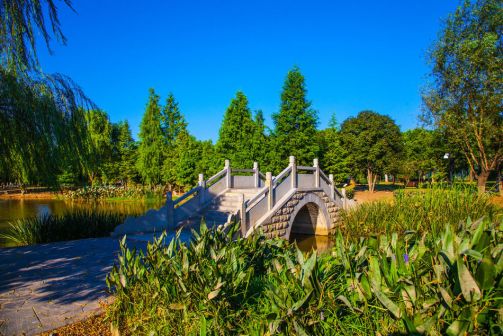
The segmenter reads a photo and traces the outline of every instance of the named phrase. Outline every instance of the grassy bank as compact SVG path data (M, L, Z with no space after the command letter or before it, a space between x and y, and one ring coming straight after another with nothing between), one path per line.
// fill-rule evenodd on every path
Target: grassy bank
M268 240L259 235L248 239L233 240L231 234L203 228L192 244L187 245L175 240L165 247L160 240L150 244L145 255L131 250L122 241L119 262L106 280L115 295L115 300L106 313L109 321L127 334L148 335L152 334L173 335L279 335L390 334L394 333L448 335L501 333L502 273L501 228L487 219L474 222L469 220L458 226L444 225L441 233L421 235L413 232L399 239L398 234L390 234L358 240L345 239L339 232L332 252L318 257L315 253L305 255L287 242L280 240Z
M108 212L97 212L89 210L79 210L61 215L47 215L40 217L34 217L16 220L10 224L10 228L7 233L0 236L5 239L12 245L19 246L60 241L109 236L115 227L123 222L126 216L119 214Z

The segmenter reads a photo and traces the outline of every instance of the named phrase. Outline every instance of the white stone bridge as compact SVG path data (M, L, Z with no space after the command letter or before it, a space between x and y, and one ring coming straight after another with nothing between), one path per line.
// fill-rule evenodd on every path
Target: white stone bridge
M203 218L208 226L221 225L225 226L236 221L241 222L241 236L247 237L260 227L267 237L280 237L288 239L292 233L305 234L326 235L337 226L339 218L338 211L348 206L349 202L335 187L332 174L327 177L319 167L317 158L313 161L313 166L297 166L294 157L290 157L290 165L274 178L270 172L264 174L259 171L257 162L252 169L237 169L231 168L229 161L225 160L225 168L206 181L200 173L198 186L192 189L174 201L168 192L166 205L158 210L150 210L143 216L135 218L131 217L115 229L112 236L150 234L165 231L173 231L180 228L197 228Z

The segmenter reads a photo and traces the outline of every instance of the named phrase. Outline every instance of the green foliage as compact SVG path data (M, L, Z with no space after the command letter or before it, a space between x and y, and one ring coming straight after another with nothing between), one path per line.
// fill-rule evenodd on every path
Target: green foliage
M348 118L342 125L341 130L342 143L349 153L349 157L353 172L366 173L370 191L374 191L375 180L378 174L392 173L395 168L395 164L399 161L403 146L401 133L399 128L391 118L372 111L362 111L355 117Z
M92 185L96 182L96 178L104 172L106 162L111 159L112 151L112 125L107 114L103 111L99 110L91 110L86 113L86 117L88 136L88 147L86 163L86 170Z
M89 211L75 211L60 216L48 215L41 217L34 217L17 220L11 224L9 233L0 236L13 244L20 246L60 241L109 236L115 227L123 222L126 216L112 213Z
M229 159L234 167L241 167L239 168L251 167L254 159L250 154L250 149L253 148L252 137L254 133L254 125L249 107L247 98L242 92L238 91L235 98L232 99L230 105L225 113L222 125L219 132L219 138L216 144L216 150L223 159Z
M373 234L384 234L392 232L397 232L401 234L409 230L421 232L431 232L436 235L446 224L455 225L469 217L478 218L485 216L492 220L497 220L503 214L501 210L490 203L488 195L479 195L468 188L459 187L446 189L440 187L414 191L400 190L396 192L393 202L382 201L365 203L360 205L354 209L343 212L341 217L344 224L343 231L349 235L356 236L365 236Z
M437 42L430 54L432 65L432 79L425 91L424 98L426 109L425 117L437 126L446 130L450 142L461 148L472 170L478 173L479 189L483 191L490 171L497 169L503 156L503 116L501 112L503 108L503 41L502 37L503 11L500 0L481 0L479 1L466 1L448 18Z
M0 179L24 184L35 183L56 184L56 174L67 167L78 167L80 163L85 161L85 142L87 135L83 110L79 107L86 102L77 92L81 92L62 76L55 76L43 79L19 77L0 67L0 135Z
M259 168L263 170L268 168L268 158L269 140L266 134L266 129L264 116L262 110L256 110L253 126L253 132L251 136L251 146L249 150L249 157L255 161L259 163Z
M281 96L281 105L279 113L273 115L274 126L275 126L272 136L272 147L270 160L273 172L278 172L285 168L288 163L288 157L291 155L295 156L299 165L311 165L314 158L316 158L319 150L316 140L316 130L318 119L316 111L311 108L311 104L306 97L307 92L304 77L298 68L294 67L287 75Z
M159 103L160 98L153 89L149 89L149 99L140 127L140 131L139 135L140 139L140 143L138 149L138 155L137 168L144 182L148 184L157 184L161 182L161 173L162 165L164 160L165 142L163 135L163 131L161 127L161 107Z
M36 51L37 45L35 35L35 31L39 32L49 50L52 34L59 42L66 43L66 39L61 29L59 19L57 7L54 0L46 0L38 1L32 0L24 1L2 0L0 7L0 49L1 53L0 62L0 66L5 69L10 69L16 72L27 72L38 68L38 59ZM71 8L71 0L64 0L64 3Z
M335 118L335 114L333 114L330 120L329 127L326 129L318 132L318 142L320 151L319 156L321 167L325 173L334 175L334 179L337 183L341 183L347 179L350 175L350 164L348 152L342 144L340 131L337 126L337 122Z
M177 237L164 245L165 235L147 246L147 252L128 249L123 238L118 263L107 277L107 283L115 296L114 302L108 307L107 318L124 332L136 334L191 335L197 333L227 335L312 335L421 333L460 335L466 332L473 334L501 333L502 316L498 311L501 304L501 243L502 231L487 220L469 221L453 230L447 223L442 232L422 235L410 232L403 237L393 234L361 239L344 239L339 231L332 252L319 256L314 253L305 255L294 246L280 240L266 240L261 234L245 239L233 239L234 230L227 232L214 228L208 230L203 224L190 243L184 243Z

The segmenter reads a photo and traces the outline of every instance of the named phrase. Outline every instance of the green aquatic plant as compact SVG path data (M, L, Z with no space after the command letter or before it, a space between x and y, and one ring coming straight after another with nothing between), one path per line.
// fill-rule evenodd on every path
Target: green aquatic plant
M295 245L282 240L267 240L260 233L247 239L233 239L236 228L228 232L215 228L209 229L203 224L191 242L182 242L178 236L167 243L165 234L147 246L146 252L128 249L124 237L118 263L107 277L107 283L116 300L107 309L107 319L124 332L134 334L191 335L195 334L236 335L355 335L403 333L440 335L485 334L500 334L503 318L501 310L503 257L501 225L486 218L473 222L469 220L455 226L446 223L442 232L417 232L395 233L358 239L344 238L341 232L336 235L333 249L328 254L301 253Z
M59 215L52 215L50 214L38 217L32 217L20 219L10 223L10 230L5 234L0 235L0 237L17 246L20 246L69 240L109 236L115 227L123 222L127 216L109 212L96 212L89 210L79 210Z

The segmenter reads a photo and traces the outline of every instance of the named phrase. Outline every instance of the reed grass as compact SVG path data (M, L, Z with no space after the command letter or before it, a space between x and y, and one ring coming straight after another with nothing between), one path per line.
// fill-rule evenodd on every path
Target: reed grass
M10 223L10 231L0 236L16 246L21 246L60 241L99 237L108 236L113 229L124 221L125 215L109 212L97 212L89 210L79 210L60 215L46 215L39 217L34 217L19 219Z
M472 189L458 186L453 188L433 188L417 191L403 190L395 191L394 202L381 201L365 203L342 213L343 232L349 236L358 238L362 236L383 234L393 232L404 233L409 230L421 232L432 232L437 233L442 230L446 224L456 225L468 218L479 218L484 216L492 220L498 220L502 214L502 209L492 204L487 195L480 195Z

